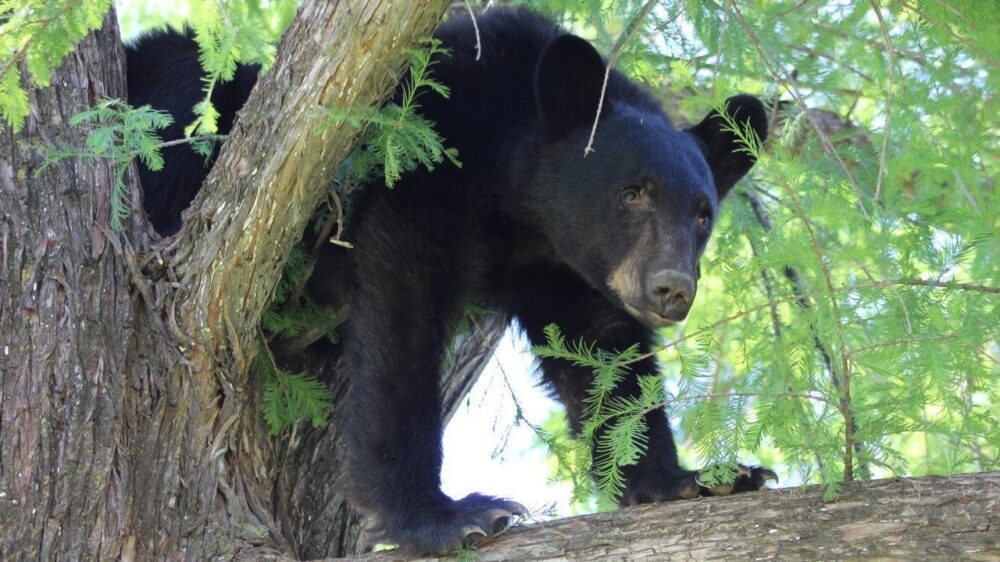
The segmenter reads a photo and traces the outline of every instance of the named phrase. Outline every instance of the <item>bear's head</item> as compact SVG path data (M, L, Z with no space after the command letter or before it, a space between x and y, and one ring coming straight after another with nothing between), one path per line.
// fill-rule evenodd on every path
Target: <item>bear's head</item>
M538 114L538 144L531 171L523 183L527 205L559 257L598 290L622 305L631 315L650 326L663 326L686 317L695 296L699 274L699 261L715 223L719 203L755 163L730 126L749 127L761 141L767 137L766 111L757 98L743 94L726 100L726 118L713 110L696 126L679 132L646 94L620 78L612 80L602 102L592 152L584 156L601 96L606 64L589 42L568 34L553 39L544 50L536 66L535 91Z

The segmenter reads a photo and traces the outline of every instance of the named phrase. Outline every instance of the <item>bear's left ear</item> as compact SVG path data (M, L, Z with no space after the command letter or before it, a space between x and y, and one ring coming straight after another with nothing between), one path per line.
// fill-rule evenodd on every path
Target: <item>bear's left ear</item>
M600 55L589 42L577 36L565 34L552 39L545 47L535 68L535 95L541 132L544 139L550 141L560 138L578 126L591 124L596 116L605 72L605 64ZM601 113L607 112L611 104L605 99Z
M735 184L740 179L751 169L755 162L755 157L747 152L743 144L731 130L723 116L713 109L698 125L687 130L700 140L704 155L714 178L720 202ZM742 128L749 127L762 143L767 137L767 121L766 112L760 100L750 95L738 95L725 100L725 111L730 121Z

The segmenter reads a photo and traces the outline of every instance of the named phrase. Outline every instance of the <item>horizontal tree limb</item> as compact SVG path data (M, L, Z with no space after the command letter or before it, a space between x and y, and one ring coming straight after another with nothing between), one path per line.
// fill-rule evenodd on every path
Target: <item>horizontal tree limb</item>
M541 560L620 561L624 560L775 561L890 560L1000 561L1000 471L940 477L878 480L845 484L836 501L824 502L824 487L790 488L637 507L606 513L574 517L511 529L479 547L474 559L478 562ZM400 559L389 552L351 558L356 561L383 561Z

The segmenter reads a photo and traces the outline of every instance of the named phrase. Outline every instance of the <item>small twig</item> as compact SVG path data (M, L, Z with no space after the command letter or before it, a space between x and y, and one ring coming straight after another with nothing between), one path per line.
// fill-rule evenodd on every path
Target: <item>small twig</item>
M982 355L995 364L999 367L1000 367L1000 359L994 357L984 350L978 350Z
M724 51L724 44L726 31L728 26L729 20L725 11L723 10L716 50L718 54L715 58L713 66L712 89L712 95L713 99L716 98L717 92L719 69L722 62Z
M479 61L481 57L482 47L480 33L476 16L472 7L468 0L466 0L465 5L469 13L471 20L472 21L476 39L476 56L475 60Z
M792 295L737 312L661 345L657 346L649 352L623 362L623 366L633 364L654 357L659 353L678 346L685 341L695 338L728 323L752 314L766 310L775 305L797 302L802 297L798 295ZM854 291L902 286L919 286L942 289L952 289L993 294L1000 294L1000 288L966 283L950 283L942 281L904 278L849 285L834 287L834 292ZM808 293L803 296L816 296Z
M619 59L626 44L640 27L642 23L656 5L658 0L647 0L639 12L631 21L614 46L606 66L597 109L587 145L584 150L584 158L593 151L593 145L600 116L603 108L607 87L612 69Z
M791 13L796 12L802 8L809 0L801 0L801 1L777 14L775 15L779 18L782 18L786 16Z
M32 43L37 36L33 34L28 37L17 51L4 65L0 70L0 77L4 76L8 70L23 59ZM20 29L22 30L26 27L34 25L47 26L52 20L51 16L20 23ZM63 6L61 16L66 16L71 8L71 4L68 3Z
M913 326L909 310L897 287L893 286L890 288L897 298L903 312L907 328L907 334L913 334ZM870 281L875 282L875 278L864 264L857 260L854 260L855 262L865 275Z
M859 347L848 351L847 354L849 358L857 354L873 350L889 347L908 345L912 345L921 342L947 340L959 338L959 334L950 333L948 334L940 334L925 336L918 336L910 338L902 338L884 342L880 342Z
M783 75L774 67L764 51L758 37L751 28L734 0L728 1L743 28L758 54L761 61L774 79L781 83L787 83L789 92L801 109L818 137L825 153L834 158L854 189L858 201L858 205L862 213L869 222L873 220L865 207L861 187L848 166L817 122L791 77Z
M337 232L327 240L331 243L345 248L352 249L353 245L350 243L341 239L344 227L344 215L342 203L337 192L333 192L332 200L336 211L337 221ZM350 192L351 188L347 191Z
M786 46L793 50L801 52L813 57L824 59L834 65L848 70L861 78L867 82L872 83L876 82L871 76L852 66L845 63L843 59L839 57L835 57L803 45L791 44Z
M321 251L332 231L334 224L338 224L338 237L341 229L342 218L339 210L341 206L337 205L338 212L330 214L325 221L309 255L304 273L300 282L295 288L287 300L292 306L296 306L300 299L319 259ZM334 199L338 199L335 191L332 195Z
M25 55L35 36L33 35L24 42L21 47L4 65L0 70L0 77L3 77L8 71L11 68L21 60Z
M918 53L913 52L900 49L894 46L895 54L901 58L905 58L924 66L931 64L927 59ZM825 32L838 37L853 40L858 38L835 27L819 22L815 22L811 24ZM868 45L881 50L885 50L885 44L873 38L862 38Z
M640 417L658 409L668 407L673 403L681 402L700 401L707 399L722 398L778 397L799 398L825 403L832 407L837 407L837 404L823 396L810 393L782 392L747 392L726 391L722 392L701 394L692 396L675 397L649 406L640 411L633 413L634 417Z
M491 358L495 361L503 383L509 394L514 407L514 426L518 423L523 423L538 436L543 435L544 431L540 426L535 424L525 416L524 409L519 400L502 362L496 353L496 345L491 342L485 331L476 318L474 314L466 312L466 315L481 343L488 348Z
M970 205L978 214L983 214L977 202L965 183L958 169L953 169L953 173L957 184L960 190Z
M161 149L191 143L200 140L209 140L221 142L228 138L228 135L224 134L202 134L164 142L159 144L157 148Z
M1000 288L968 283L953 283L933 280L915 279L900 279L892 281L883 281L876 285L872 284L871 287L881 287L893 285L924 286L938 288L952 288L976 292L983 292L993 294L1000 294Z
M886 47L888 80L886 106L885 112L886 114L876 187L874 198L875 204L881 204L881 193L886 172L885 166L892 116L892 106L894 91L894 78L895 56L894 48L888 30L887 26L880 9L877 0L869 0L874 10L880 25Z

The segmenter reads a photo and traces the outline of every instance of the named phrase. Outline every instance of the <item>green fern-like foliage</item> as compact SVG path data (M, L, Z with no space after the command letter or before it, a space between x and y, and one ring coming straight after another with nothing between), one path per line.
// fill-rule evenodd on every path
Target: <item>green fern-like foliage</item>
M41 173L50 165L64 158L99 158L109 160L115 168L115 180L111 200L112 209L110 224L114 230L121 230L132 210L130 194L124 177L129 165L136 157L152 170L157 171L163 168L163 159L160 153L161 141L155 132L168 126L174 121L167 112L155 110L148 106L134 108L121 101L107 99L101 101L93 108L73 116L69 121L72 126L87 125L90 129L83 148L74 147L46 148L46 165L40 168L37 173Z
M622 467L636 464L647 448L647 429L644 418L647 409L662 403L662 386L656 375L640 377L642 392L640 397L630 400L612 396L612 392L631 370L630 365L640 357L638 344L620 352L596 349L586 342L568 343L556 325L549 325L544 330L548 345L534 347L534 353L540 357L562 359L593 370L594 380L586 400L587 405L581 438L588 451L592 448L596 453L590 469L604 498L618 498L624 489L625 483ZM565 472L575 484L587 477L579 471L588 467L578 464ZM548 443L553 440L545 436L539 436L542 441ZM578 501L581 492L576 492ZM578 483L574 488L580 490Z
M332 396L324 384L305 373L295 373L278 369L266 348L266 344L261 336L258 342L262 351L253 359L252 370L261 379L262 399L262 411L269 433L276 436L302 422L308 422L317 428L325 426L327 413L332 406Z
M260 3L254 2L222 0L191 0L192 13L189 22L195 33L195 40L199 48L201 66L204 70L205 96L194 108L195 119L185 126L185 136L212 134L217 133L219 114L211 102L211 96L216 84L232 80L238 64L259 64L265 71L274 61L274 46L281 32L289 22L296 2L284 1L265 9Z
M328 311L321 311L303 288L311 272L308 255L303 244L294 247L287 260L272 303L261 318L261 332L258 338L258 352L250 366L261 382L262 401L261 412L270 434L276 436L302 422L309 422L315 427L322 427L325 423L326 414L332 406L332 396L324 384L306 372L292 372L281 369L275 364L264 333L284 338L291 338L318 327L332 342L336 343L336 327Z
M112 189L110 226L115 230L121 230L132 211L131 198L125 178L129 165L137 158L151 170L158 171L162 169L164 161L160 152L164 145L156 132L172 124L173 118L169 113L154 109L147 105L135 108L119 100L103 99L94 107L73 116L69 121L72 126L86 126L90 129L83 147L64 146L42 148L45 155L45 164L35 173L41 173L49 166L65 158L104 159L111 163L115 171L115 182ZM196 151L207 157L211 152L215 142L225 137L220 135L204 135L186 139Z
M312 272L309 257L303 245L299 244L293 248L285 265L271 305L262 316L261 325L265 332L284 338L291 338L299 335L308 330L320 330L333 344L339 340L336 331L338 322L329 312L320 308L305 289L305 284Z
M326 109L330 126L345 122L356 128L364 128L365 132L361 148L349 157L346 170L348 180L357 183L366 183L379 176L384 178L386 186L392 187L404 173L420 166L430 170L447 160L453 165L460 166L456 149L443 147L443 140L435 130L432 122L420 115L418 99L423 90L431 90L446 98L450 93L447 87L432 78L433 57L448 54L436 39L428 39L423 48L407 49L410 63L409 77L404 83L400 104L390 103L380 107L355 108L348 110L337 108Z
M5 124L15 132L19 131L30 110L25 89L27 79L40 87L48 86L53 71L67 54L73 50L75 43L92 30L100 27L111 5L111 0L56 1L44 0L0 0L0 116ZM26 72L23 76L19 66L22 62Z

